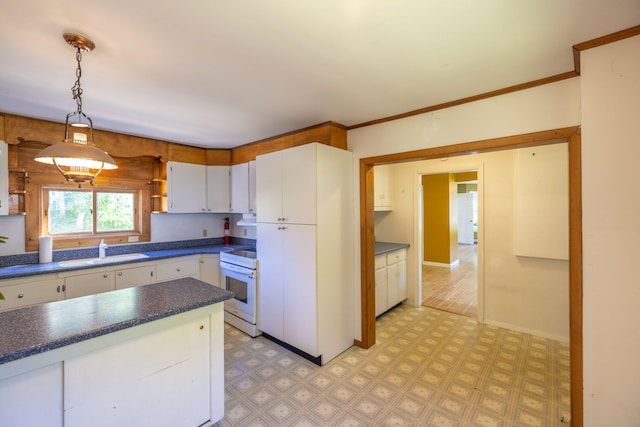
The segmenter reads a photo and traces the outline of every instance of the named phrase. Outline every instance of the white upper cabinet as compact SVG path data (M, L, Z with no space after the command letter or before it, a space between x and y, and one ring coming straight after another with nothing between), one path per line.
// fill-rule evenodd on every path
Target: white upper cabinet
M0 215L9 215L9 201L8 178L8 146L6 142L0 140Z
M207 212L229 212L230 206L230 174L228 166L206 166L206 173L207 205Z
M261 179L256 183L257 189L257 213L259 222L310 224L316 224L316 145L308 144L259 156L256 160L256 169Z
M167 211L170 213L184 213L205 212L207 205L206 178L206 166L202 165L169 161L167 164L167 192L168 202Z
M167 212L172 213L229 212L230 207L230 179L228 166L207 166L203 165L169 161L167 165Z
M231 212L236 213L249 213L249 163L246 163L231 165Z
M254 160L249 162L249 213L256 213L256 161Z
M374 166L374 211L390 211L393 209L392 188L391 172L388 166Z

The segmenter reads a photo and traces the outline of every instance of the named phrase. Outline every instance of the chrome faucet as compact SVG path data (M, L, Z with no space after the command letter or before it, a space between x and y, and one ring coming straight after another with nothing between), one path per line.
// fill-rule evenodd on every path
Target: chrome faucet
M108 246L104 241L102 239L99 245L99 258L102 259L106 258L106 250L108 247Z

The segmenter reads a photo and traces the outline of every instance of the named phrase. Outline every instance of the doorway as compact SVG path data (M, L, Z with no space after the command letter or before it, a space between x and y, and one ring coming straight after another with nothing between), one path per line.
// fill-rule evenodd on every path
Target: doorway
M582 250L581 171L581 140L578 126L569 127L447 146L438 147L360 159L359 179L360 184L361 294L361 339L355 342L361 347L368 348L375 344L375 266L374 262L375 246L374 228L373 167L377 164L444 158L469 154L566 142L568 143L569 196L569 279L571 382L571 404L572 420L578 425L582 425L583 405L582 387L583 383L582 344ZM482 234L478 239L482 243Z
M478 313L478 176L477 170L453 170L443 173L422 175L420 188L422 212L422 230L419 245L424 249L419 268L422 274L420 283L422 290L420 305L477 319Z

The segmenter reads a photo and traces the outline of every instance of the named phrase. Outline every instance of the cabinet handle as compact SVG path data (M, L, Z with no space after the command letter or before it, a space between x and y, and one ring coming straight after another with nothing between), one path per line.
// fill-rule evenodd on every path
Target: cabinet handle
M118 276L122 276L124 274L122 272L118 272L117 274Z
M61 291L61 287L59 284L56 289L57 293L60 293Z
M177 269L176 267L176 271L179 272L182 270L178 267Z
M152 271L150 271L150 276L153 277L154 276L154 272Z
M24 298L24 294L19 294L18 297L20 299Z
M199 329L201 330L204 329L204 325L200 325Z
M103 278L108 278L109 276L108 272L107 274L106 272L104 275L103 273Z

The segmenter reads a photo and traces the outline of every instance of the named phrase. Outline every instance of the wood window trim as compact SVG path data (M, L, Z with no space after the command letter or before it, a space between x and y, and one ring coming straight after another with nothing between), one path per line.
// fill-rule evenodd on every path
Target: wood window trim
M117 191L121 190L137 192L137 203L138 229L130 232L106 232L89 235L76 235L54 236L53 243L53 249L67 249L93 247L98 245L102 239L108 244L122 244L131 243L130 238L136 242L150 242L151 189L148 181L143 180L98 178L95 182L96 190L104 189L110 191ZM25 247L26 251L38 251L39 237L43 229L44 215L44 204L43 191L47 188L53 189L72 190L70 184L59 185L51 183L51 176L47 174L37 174L30 174L25 185L26 192Z
M53 242L67 240L72 240L77 242L80 239L107 239L111 237L119 237L140 236L142 227L141 208L140 204L141 196L141 191L138 189L110 188L94 187L72 188L65 186L54 185L52 186L46 185L41 187L42 204L43 208L40 212L41 235L49 235L53 238ZM92 219L92 232L83 232L60 234L50 234L48 228L48 222L47 218L48 214L49 194L50 191L57 191L91 193L93 194ZM97 228L98 215L97 208L97 195L99 192L130 194L134 196L134 227L130 230L122 230L106 232L100 232Z
M361 340L356 340L355 345L368 349L375 344L375 255L373 167L377 164L385 164L424 160L551 144L564 142L568 143L569 195L569 285L570 361L571 371L570 375L571 415L572 426L580 427L584 424L583 379L583 311L582 240L581 141L580 126L570 127L432 148L360 159L360 206L361 280Z

